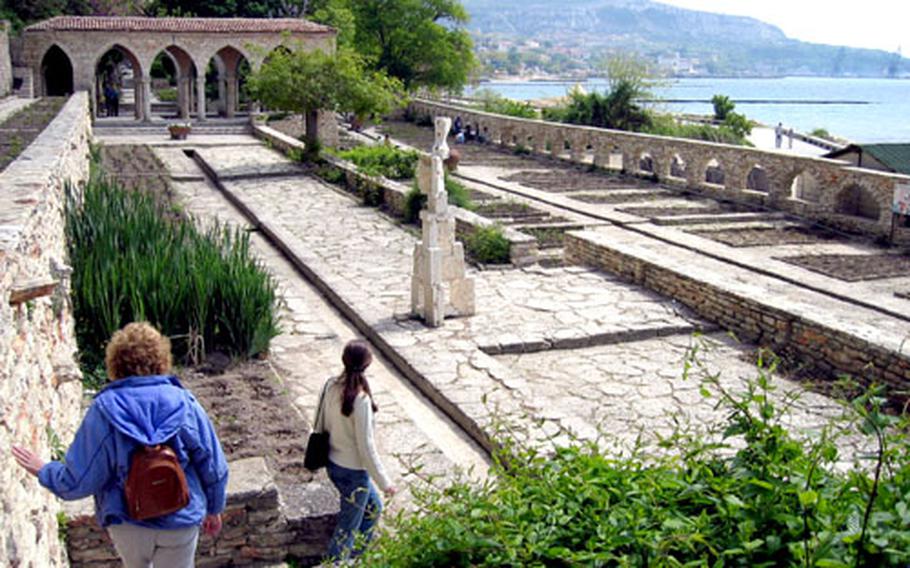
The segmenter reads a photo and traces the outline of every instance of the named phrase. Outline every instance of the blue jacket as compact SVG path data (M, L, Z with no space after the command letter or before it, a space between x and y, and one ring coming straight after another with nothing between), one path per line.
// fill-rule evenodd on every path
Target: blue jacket
M52 461L45 465L38 473L39 483L64 500L73 500L93 495L98 523L103 526L126 522L151 528L164 529L184 528L199 525L206 514L219 514L225 507L228 468L219 440L207 415L189 391L185 390L175 376L148 376L120 379L109 383L95 398L82 422L66 455L64 463ZM175 513L146 521L133 521L126 513L124 490L132 452L140 445L156 445L167 441L175 451L184 470L190 494L190 504Z

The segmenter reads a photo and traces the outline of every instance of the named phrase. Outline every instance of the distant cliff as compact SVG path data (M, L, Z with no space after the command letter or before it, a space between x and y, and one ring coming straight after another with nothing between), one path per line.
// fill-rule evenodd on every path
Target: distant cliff
M461 0L471 15L470 30L477 36L479 45L494 46L500 43L518 42L519 51L531 40L550 50L577 53L580 48L593 55L621 49L632 50L681 74L750 75L907 76L910 72L910 60L885 51L813 44L790 39L778 28L755 19L689 10L645 0Z

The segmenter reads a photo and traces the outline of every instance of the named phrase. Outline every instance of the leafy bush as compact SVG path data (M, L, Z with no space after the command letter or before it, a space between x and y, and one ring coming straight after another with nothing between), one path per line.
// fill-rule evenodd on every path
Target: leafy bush
M448 203L469 210L474 209L475 205L470 197L470 191L461 183L446 175L445 182ZM415 183L406 195L404 209L404 221L407 223L416 223L419 219L419 213L426 206L427 196L419 191L415 180Z
M774 399L769 369L759 365L759 375L737 394L723 388L716 374L703 377L702 395L714 398L723 419L706 431L680 426L656 448L639 447L628 454L610 458L597 442L577 442L544 452L525 447L514 437L506 437L503 448L496 453L489 480L479 485L459 481L444 489L415 491L418 512L399 515L363 561L368 566L871 566L906 566L910 557L910 454L906 436L907 419L883 414L881 392L875 387L849 405L852 425L836 420L816 436L798 440L787 431L784 409L795 401L788 395ZM837 440L859 429L878 447L848 472L838 467Z
M167 88L157 89L156 94L159 100L163 102L176 102L178 98L178 95L176 87L169 87Z
M418 160L418 153L414 151L403 150L386 144L380 144L371 146L361 146L339 153L339 157L353 162L361 172L373 176L383 176L389 179L410 179L414 177Z
M834 138L827 129L823 128L817 128L812 130L809 134L815 137L833 141Z
M569 94L569 99L565 106L550 109L545 112L544 118L574 124L631 131L640 131L651 123L651 115L635 102L636 90L630 81L620 81L606 94L596 92L586 93L579 90L572 90Z
M733 103L727 95L715 94L711 100L714 111L714 116L717 120L722 121L732 112L735 107L735 103Z
M83 203L71 198L67 206L66 227L69 256L73 266L72 289L76 331L84 366L91 371L103 361L104 344L115 330L132 321L147 320L172 339L176 355L196 362L204 352L219 351L237 356L248 357L267 351L271 339L278 334L276 284L251 253L249 235L239 228L233 229L216 224L201 232L190 220L169 214L166 206L147 193L131 192L106 179L95 169L85 189Z
M714 126L706 124L677 123L673 116L663 115L654 115L651 125L645 131L650 134L673 137L684 138L736 145L750 145L742 132L743 124L735 129L725 124ZM732 112L726 119L734 121L739 119L733 117L742 117L751 132L751 123L741 115Z
M464 239L466 252L475 260L484 264L507 264L510 260L510 244L503 234L502 228L496 225L485 227L478 227Z
M338 184L344 181L345 177L345 173L342 169L328 165L321 165L315 171L316 175L325 181L332 184Z
M484 89L476 93L480 108L485 112L522 118L534 119L538 118L538 111L526 101L517 101L504 97L494 91L488 89Z

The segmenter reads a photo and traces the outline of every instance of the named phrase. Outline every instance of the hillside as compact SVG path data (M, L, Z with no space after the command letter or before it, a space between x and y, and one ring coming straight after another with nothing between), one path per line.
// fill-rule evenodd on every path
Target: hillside
M790 39L778 28L755 19L689 10L645 0L560 0L462 0L472 17L469 28L475 35L483 61L492 62L492 67L513 67L518 59L526 67L558 67L568 65L567 71L577 71L586 66L577 62L596 58L611 51L632 50L661 65L666 71L681 75L785 75L892 76L910 73L910 60L882 51L813 44ZM512 52L511 59L494 55L498 51Z

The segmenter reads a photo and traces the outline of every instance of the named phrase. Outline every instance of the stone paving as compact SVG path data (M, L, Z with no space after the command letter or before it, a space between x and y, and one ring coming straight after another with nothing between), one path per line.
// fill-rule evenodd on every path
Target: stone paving
M371 370L373 390L381 410L377 415L377 446L393 482L405 489L391 504L392 509L405 505L411 500L407 488L414 483L415 467L420 466L419 475L452 478L459 469L473 468L477 476L484 476L487 465L482 451L464 438L450 422L440 415L428 416L418 394L401 383L392 367L379 356ZM283 333L273 341L271 361L291 392L295 405L312 421L319 391L325 379L339 370L340 355L345 343L359 335L335 313L321 296L302 280L292 265L259 234L252 233L253 249L279 282L279 291L284 303L282 314ZM182 150L169 147L156 147L155 152L173 175L175 191L189 212L205 223L218 220L251 229L248 221L207 181L198 167Z
M463 155L456 175L477 183L481 188L493 187L515 194L517 199L525 198L531 203L547 203L563 210L620 225L668 244L680 246L747 270L754 270L834 297L845 298L859 305L884 311L894 317L910 322L910 299L896 295L910 288L910 277L902 276L886 279L849 282L821 274L785 261L780 257L828 254L885 254L888 250L869 241L838 234L837 239L819 243L785 244L773 243L766 246L736 247L713 240L699 230L726 229L737 226L752 228L753 224L736 220L737 212L711 214L696 224L673 226L656 220L652 214L641 216L625 212L636 203L625 199L613 201L611 196L618 192L627 198L632 190L650 189L658 191L657 198L653 192L641 192L641 205L650 206L675 198L659 185L636 178L622 178L597 171L592 172L576 165L542 158L518 157L492 146L469 144L455 146ZM420 128L408 123L390 121L381 128L407 144L423 145L432 135L429 128ZM590 202L592 194L608 196L604 202ZM508 160L490 161L486 156L505 156Z
M226 190L244 203L262 229L279 242L358 326L428 396L485 446L496 424L507 416L531 426L537 440L574 432L588 438L596 433L595 415L611 416L609 407L617 407L611 429L661 431L671 410L695 408L692 388L678 383L682 356L692 330L705 326L674 306L672 302L587 269L578 268L471 271L478 284L478 317L447 320L442 328L432 330L407 317L410 261L415 236L392 220L318 180L305 177L249 179L227 149L199 149L199 155L216 172L229 172L235 179L223 182ZM735 380L747 373L750 347L727 344L712 336L721 345L711 356L718 369ZM808 428L837 413L837 406L809 393L806 408L793 408L793 425ZM592 384L613 386L612 398L599 395L581 404ZM243 164L254 154L271 152L266 149L244 148ZM502 352L541 351L535 354L489 355ZM710 414L711 404L706 401L698 412ZM623 383L636 387L634 396L624 391ZM782 379L782 393L795 386ZM619 404L617 399L638 400L638 404Z

